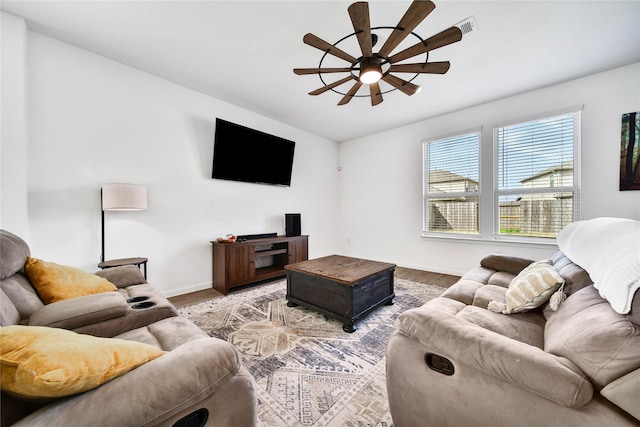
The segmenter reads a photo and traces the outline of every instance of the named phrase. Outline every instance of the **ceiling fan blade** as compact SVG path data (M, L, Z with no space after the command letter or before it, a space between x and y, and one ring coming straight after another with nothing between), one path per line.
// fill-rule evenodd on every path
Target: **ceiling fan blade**
M407 11L388 38L378 53L384 57L388 56L422 21L435 9L435 4L428 0L414 0Z
M390 74L386 74L382 79L384 81L397 89L410 96L414 94L419 91L420 87L405 80L399 78Z
M457 27L452 27L435 35L424 41L424 43L420 42L390 57L388 61L392 64L417 55L428 52L459 41L462 39L462 31Z
M370 88L371 102L372 106L375 106L383 102L383 98L380 89L379 85L376 81L376 83L370 84Z
M358 80L341 100L337 105L345 105L349 102L351 101L351 100L362 85L362 83Z
M309 95L318 95L323 93L329 90L354 79L351 75L347 77L342 79L328 85L322 87L311 92L309 92Z
M349 6L348 10L354 30L356 34L363 56L368 57L373 57L372 46L372 42L368 2L356 2Z
M406 73L420 73L441 74L445 74L449 70L450 66L450 61L444 61L442 62L421 63L411 64L403 64L393 65L389 68L389 72Z
M305 75L323 73L329 73L350 72L352 68L297 68L293 70L295 74L300 75Z
M303 38L304 43L342 59L353 64L357 62L357 59L347 53L312 34L308 32Z

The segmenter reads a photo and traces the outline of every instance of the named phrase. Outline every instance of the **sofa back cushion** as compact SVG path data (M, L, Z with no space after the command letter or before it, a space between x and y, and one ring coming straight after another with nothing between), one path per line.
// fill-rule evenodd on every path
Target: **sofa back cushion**
M555 268L564 280L564 286L561 288L566 298L579 290L593 284L593 282L587 272L579 266L574 263L563 252L558 251L550 258ZM543 306L543 316L547 319L556 312L551 308L549 302Z
M4 279L14 274L22 269L30 252L27 244L19 237L5 230L0 230L0 279Z
M144 284L148 283L144 277L140 269L134 265L126 265L122 266L104 269L96 272L96 276L104 278L114 285L118 288L123 288L134 285Z
M588 273L579 266L574 263L562 252L558 250L551 258L553 265L565 282L563 290L567 297L571 295L575 292L585 287L592 285L593 283Z
M0 288L11 301L19 313L21 320L29 319L33 313L43 307L44 304L31 285L29 280L23 273L17 273L7 278L0 280Z
M502 254L490 254L481 259L480 263L482 267L488 268L497 271L504 271L516 275L520 273L525 268L531 264L535 260L513 256L509 256Z
M573 293L549 318L545 326L544 339L544 351L569 359L581 369L590 379L598 390L620 377L640 367L640 359L638 351L640 347L640 326L632 321L632 316L616 313L607 301L602 298L592 285Z
M20 316L18 311L12 302L0 288L0 327L15 325L20 322Z

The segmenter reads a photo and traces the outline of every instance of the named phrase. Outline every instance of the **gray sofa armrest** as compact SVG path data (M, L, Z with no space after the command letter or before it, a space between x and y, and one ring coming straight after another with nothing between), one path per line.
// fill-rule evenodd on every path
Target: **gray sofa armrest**
M127 265L123 266L115 267L97 271L95 274L106 279L118 288L124 288L132 285L143 284L147 283L140 269L134 265Z
M584 405L592 399L593 387L589 380L571 361L545 352L541 349L509 338L483 328L458 317L454 314L437 309L437 300L432 300L429 304L403 313L398 319L396 325L398 333L422 344L430 351L450 359L454 364L463 364L474 370L479 371L564 406L576 408Z
M114 318L124 316L129 312L129 305L123 296L118 292L113 291L80 297L49 304L44 306L32 314L29 320L29 326L44 326L68 329L72 330L76 328L101 322Z
M500 254L491 254L484 257L480 262L481 266L497 271L504 271L516 275L535 260L530 259L504 255Z
M220 340L207 337L186 343L160 357L137 368L95 389L46 406L18 422L14 426L65 426L74 425L90 413L92 425L135 426L149 426L170 425L189 412L203 407L209 410L209 424L220 426L253 426L256 420L256 398L251 378L241 365L236 352L230 344Z

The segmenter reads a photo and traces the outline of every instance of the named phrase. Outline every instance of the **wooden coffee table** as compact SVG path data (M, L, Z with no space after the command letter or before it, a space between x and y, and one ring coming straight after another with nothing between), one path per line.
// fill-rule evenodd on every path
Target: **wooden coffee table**
M356 330L354 322L377 307L383 304L393 304L394 292L394 278L395 264L385 263L336 255L290 264L285 266L287 281L287 305L291 307L299 305L321 313L344 323L343 331L351 333Z

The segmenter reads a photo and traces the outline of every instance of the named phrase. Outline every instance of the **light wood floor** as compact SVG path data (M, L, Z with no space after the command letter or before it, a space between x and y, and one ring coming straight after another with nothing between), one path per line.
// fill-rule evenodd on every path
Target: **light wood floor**
M440 286L444 288L449 287L459 280L459 276L450 275L400 267L397 267L393 276L397 278ZM180 307L223 296L221 293L212 288L168 298L176 307ZM238 290L247 289L257 285L248 285L246 286L237 288L232 291L237 292Z

